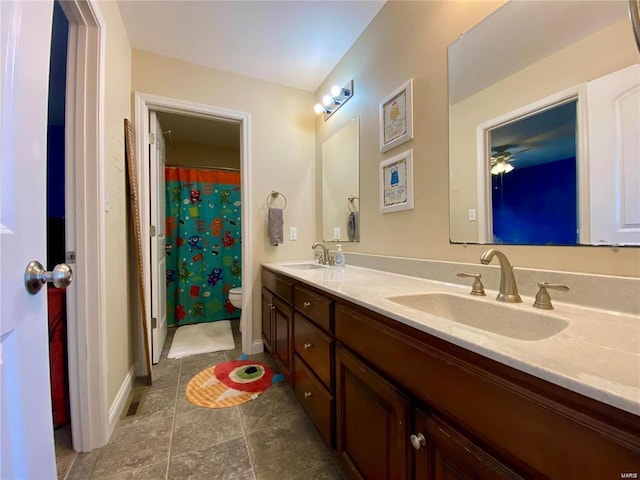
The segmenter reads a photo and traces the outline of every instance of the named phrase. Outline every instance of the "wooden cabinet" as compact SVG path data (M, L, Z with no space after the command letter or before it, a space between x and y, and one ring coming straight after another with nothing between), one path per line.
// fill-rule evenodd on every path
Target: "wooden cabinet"
M473 352L301 282L264 270L263 276L263 337L281 368L296 377L295 393L326 442L333 448L347 474L353 479L432 480L457 479L590 479L621 478L620 474L640 472L640 420L637 416L548 382ZM265 316L264 306L272 313Z
M337 452L344 469L357 479L403 480L408 478L408 426L410 415L410 402L403 394L343 347L336 347L336 384Z
M293 383L294 360L293 339L293 312L292 308L275 296L273 300L273 347L272 353L276 362L289 382Z
M413 432L409 438L414 450L414 479L422 480L523 480L521 476L514 472L445 422L434 415L429 415L416 408L414 417Z
M262 337L264 346L267 351L272 352L273 326L273 309L275 308L273 305L273 295L270 291L263 287L262 290L262 309L261 313L262 327Z
M276 363L289 382L293 384L294 364L293 331L293 309L291 305L293 297L293 284L290 280L263 269L262 274L262 335L265 346L271 353Z
M333 424L333 411L334 407L333 402L333 397L330 393L318 380L313 371L309 369L301 359L296 354L295 361L295 390L296 396L311 419L323 439L327 445L333 446Z

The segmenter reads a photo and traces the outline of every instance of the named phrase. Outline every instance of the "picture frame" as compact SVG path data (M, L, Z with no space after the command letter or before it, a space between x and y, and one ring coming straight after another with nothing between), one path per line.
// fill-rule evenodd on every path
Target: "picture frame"
M414 208L413 187L413 150L411 149L381 162L379 167L380 187L380 212L385 214Z
M380 151L385 152L412 139L413 139L413 79L411 78L384 98L379 104Z

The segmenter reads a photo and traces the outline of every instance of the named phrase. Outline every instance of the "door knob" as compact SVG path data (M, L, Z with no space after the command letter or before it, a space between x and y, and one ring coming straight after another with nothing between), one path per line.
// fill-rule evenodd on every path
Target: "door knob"
M53 271L46 271L40 262L36 261L32 261L27 266L24 279L26 288L29 293L34 294L38 293L45 283L50 282L57 288L65 288L72 282L72 270L68 265L63 263L56 265Z
M426 439L422 433L418 433L417 435L411 435L410 438L410 442L414 449L418 450L422 447L426 445Z

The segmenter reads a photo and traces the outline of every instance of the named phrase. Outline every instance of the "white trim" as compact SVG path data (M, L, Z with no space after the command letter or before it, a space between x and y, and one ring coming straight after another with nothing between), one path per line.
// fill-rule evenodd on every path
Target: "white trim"
M133 365L125 377L121 386L112 404L109 409L108 420L108 436L110 437L127 404L129 398L132 391L135 379L135 368Z
M261 353L264 351L264 347L263 340L255 340L257 341L253 341L252 346L250 353L252 354L256 354Z
M127 402L132 391L135 380L135 367L132 366L125 377L115 398L109 409L108 416L108 426L109 436L111 435L127 404Z
M105 219L102 207L104 200L104 118L104 81L106 32L104 19L95 0L72 0L60 3L70 23L67 68L66 148L67 208L67 249L76 251L76 264L72 265L75 279L67 294L69 392L73 448L78 451L88 451L103 446L108 440L107 428L106 339L104 286L105 282Z
M488 142L488 131L504 124L533 115L572 100L577 100L576 115L577 124L576 129L577 140L576 151L578 170L578 210L579 214L578 227L580 232L578 243L583 243L584 236L589 234L589 172L587 126L586 91L586 84L582 83L551 95L476 125L477 194L477 215L479 243L493 243L493 232L489 164L486 160L491 151Z
M150 306L150 242L145 240L150 238L150 224L149 171L148 150L149 110L174 113L205 118L213 118L224 121L238 122L240 126L241 195L242 199L242 236L246 241L242 241L242 280L243 306L241 314L242 348L244 352L254 351L252 320L252 289L253 285L252 248L250 240L252 236L251 176L250 123L250 113L139 92L134 93L135 112L135 127L137 166L138 185L139 189L141 234L143 254L143 273L145 281L145 294L146 304ZM146 359L140 335L136 355L136 373L146 375ZM150 311L148 311L146 320L149 342L151 342L151 322Z

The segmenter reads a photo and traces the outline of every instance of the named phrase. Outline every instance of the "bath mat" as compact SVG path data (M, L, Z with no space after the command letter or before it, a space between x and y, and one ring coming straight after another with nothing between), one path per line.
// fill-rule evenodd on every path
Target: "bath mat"
M264 363L243 357L239 360L233 360L219 363L196 374L186 386L186 396L191 403L199 406L211 408L222 408L235 406L256 399L272 384L282 380L283 374L274 375L273 371Z
M181 326L176 331L167 358L181 358L187 356L218 351L225 350L233 350L235 347L230 321L225 320L208 323L204 323Z

